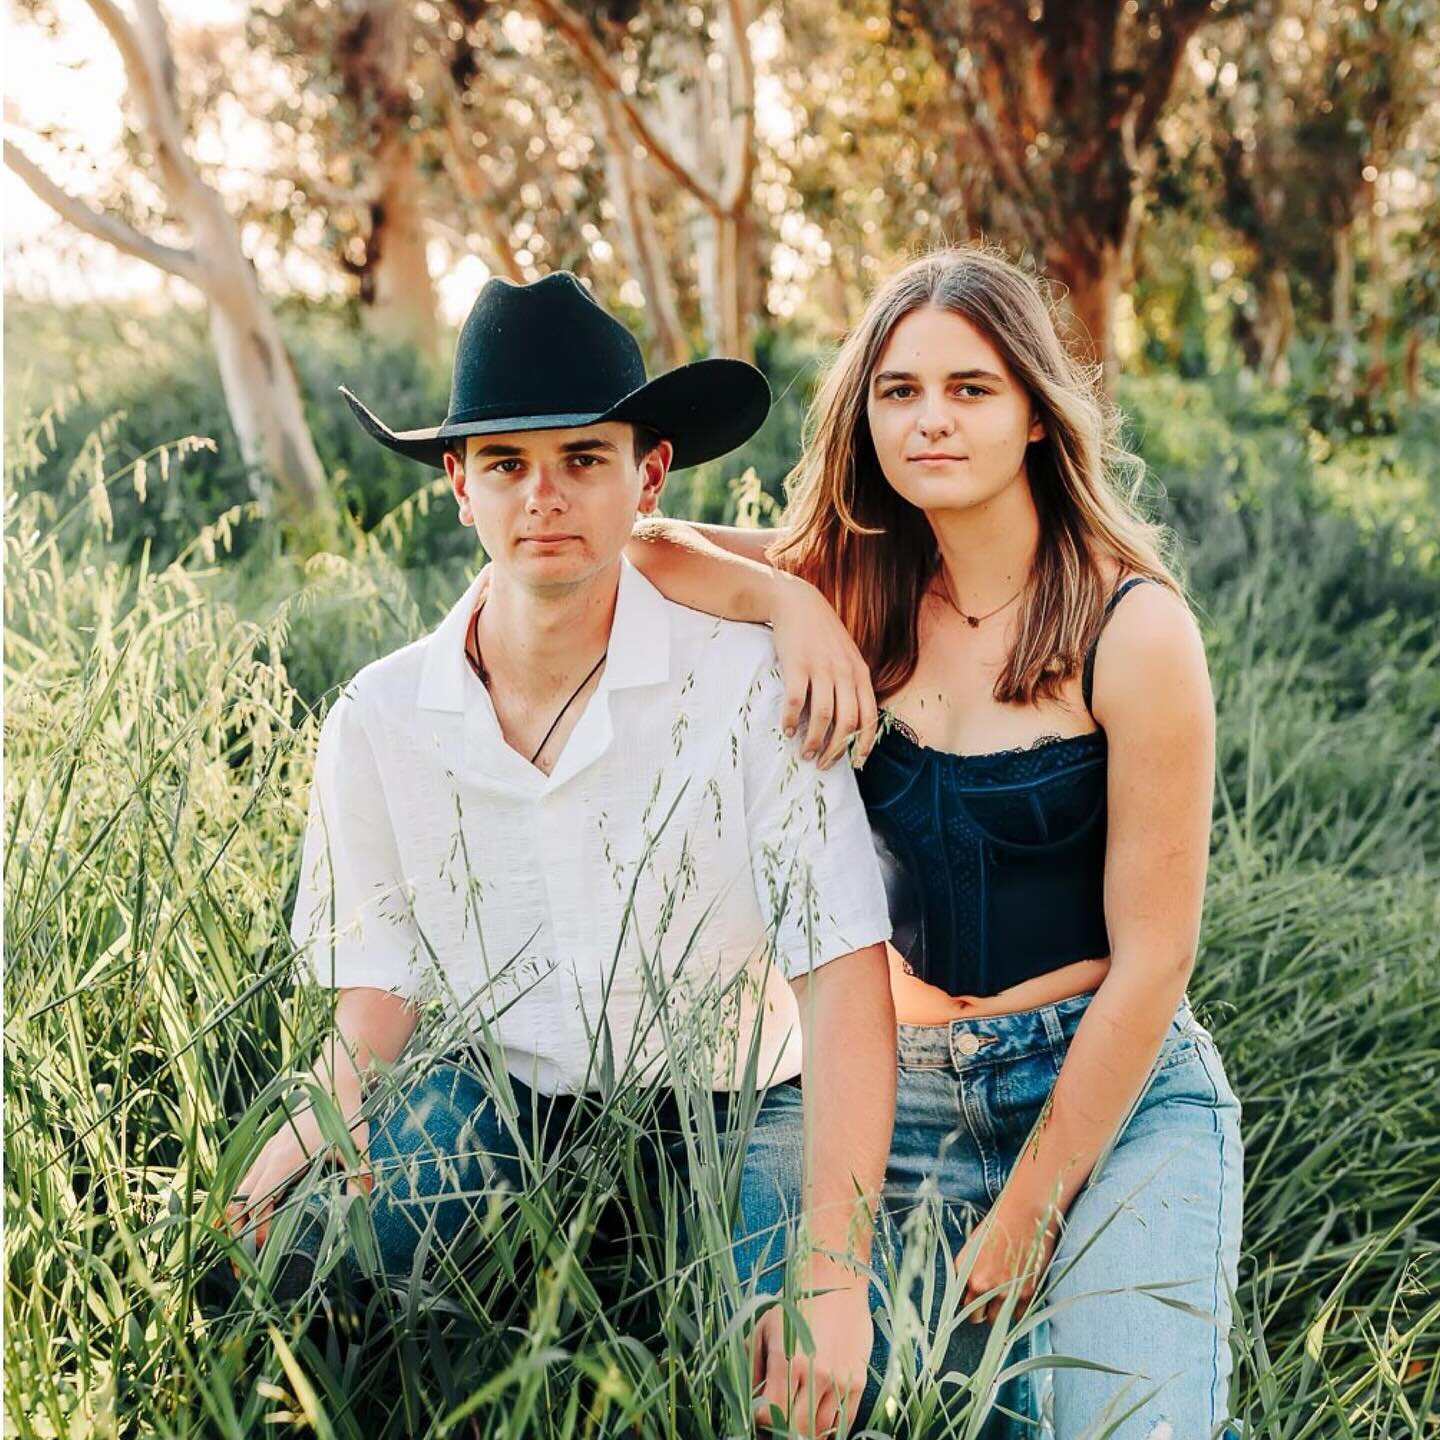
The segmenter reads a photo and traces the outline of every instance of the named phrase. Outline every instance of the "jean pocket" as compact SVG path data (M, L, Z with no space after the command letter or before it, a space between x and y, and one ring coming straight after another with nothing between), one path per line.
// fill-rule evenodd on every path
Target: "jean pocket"
M1197 1063L1200 1057L1199 1038L1194 1030L1179 1030L1172 1026L1167 1032L1157 1057L1157 1069L1160 1074L1184 1065Z
M1048 1049L995 1066L993 1074L993 1103L999 1119L1006 1130L1028 1130L1052 1092L1060 1067L1052 1052Z

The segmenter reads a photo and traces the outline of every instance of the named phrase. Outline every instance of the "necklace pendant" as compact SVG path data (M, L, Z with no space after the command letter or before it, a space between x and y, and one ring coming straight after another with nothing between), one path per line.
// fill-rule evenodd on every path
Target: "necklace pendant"
M963 616L971 628L977 628L980 622L978 617L974 617L967 614Z

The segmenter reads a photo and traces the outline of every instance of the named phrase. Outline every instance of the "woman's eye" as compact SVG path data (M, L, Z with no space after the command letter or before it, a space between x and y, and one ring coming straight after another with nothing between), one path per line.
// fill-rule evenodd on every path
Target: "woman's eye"
M882 398L907 398L913 391L914 387L904 384L894 386L883 392Z
M984 397L990 393L981 386L970 384L957 387L960 392L968 398L977 398Z

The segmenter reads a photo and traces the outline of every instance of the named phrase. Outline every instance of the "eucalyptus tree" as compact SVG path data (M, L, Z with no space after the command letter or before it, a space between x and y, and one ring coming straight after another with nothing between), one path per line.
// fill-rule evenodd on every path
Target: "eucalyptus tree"
M1108 371L1114 366L1113 326L1116 307L1139 230L1145 187L1156 160L1152 142L1192 36L1229 8L1230 0L1068 0L1059 4L1029 0L896 0L892 10L898 28L925 37L946 81L946 108L936 143L949 152L957 196L953 208L968 226L1029 254L1067 288L1070 307Z
M115 0L86 0L123 62L127 86L128 150L159 195L150 232L128 219L122 204L100 207L67 192L22 145L4 142L5 165L68 224L190 284L203 296L230 420L256 496L268 507L272 496L305 544L324 543L333 536L334 510L326 475L307 426L297 377L275 319L244 245L240 225L192 150L189 117L181 99L169 24L157 0L135 0L134 14L127 14ZM156 237L169 224L188 234L188 244L174 244Z

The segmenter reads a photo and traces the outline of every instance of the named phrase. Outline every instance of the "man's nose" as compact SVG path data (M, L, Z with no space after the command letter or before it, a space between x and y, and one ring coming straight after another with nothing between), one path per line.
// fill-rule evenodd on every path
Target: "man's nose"
M565 509L565 496L549 464L540 463L535 466L534 475L527 496L527 509L535 513L559 511Z

